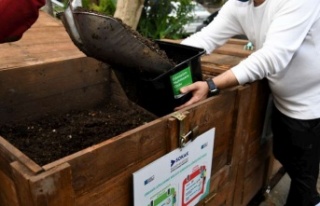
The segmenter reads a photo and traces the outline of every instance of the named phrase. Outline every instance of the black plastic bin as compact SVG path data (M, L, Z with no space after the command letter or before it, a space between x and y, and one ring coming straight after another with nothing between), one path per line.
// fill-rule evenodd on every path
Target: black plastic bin
M158 116L163 116L172 112L173 112L175 107L184 103L191 98L192 94L182 95L179 94L179 89L184 84L189 84L196 81L202 80L202 76L200 56L206 52L202 49L175 43L160 41L156 41L160 49L164 50L169 58L173 60L176 64L173 68L169 69L167 72L153 78L149 78L133 72L119 72L119 70L114 70L129 99L149 111Z

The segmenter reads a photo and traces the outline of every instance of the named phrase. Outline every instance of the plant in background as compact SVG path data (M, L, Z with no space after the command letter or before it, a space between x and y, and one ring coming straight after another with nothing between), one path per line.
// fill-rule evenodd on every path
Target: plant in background
M117 0L81 0L83 9L84 8L87 9L108 15L112 15L111 16L115 13L117 2ZM60 2L56 0L51 0L54 2L58 2L59 4L60 5L54 4L55 8L54 9L58 11L64 11L67 7L70 1L71 0L62 0L61 4Z
M83 9L84 8L86 8L90 10L97 11L97 12L112 16L115 12L117 3L117 0L100 0L96 3L91 0L82 0Z
M182 27L189 22L194 18L188 14L193 10L194 5L191 4L192 0L177 0L173 1L165 0L145 0L145 3L138 26L137 31L142 35L151 39L160 39L164 38L177 39L184 37L186 35Z
M54 15L55 17L55 14L62 12L65 10L68 4L68 0L64 0L60 1L56 0L51 0L51 4Z
M137 30L141 35L151 39L161 39L165 38L176 39L180 39L186 36L186 35L182 27L194 19L190 14L195 4L192 4L192 0L145 0L144 7L138 25ZM82 0L82 7L89 10L96 11L100 13L108 15L113 16L115 12L117 4L117 0ZM70 0L63 0L64 5L67 6L69 1Z

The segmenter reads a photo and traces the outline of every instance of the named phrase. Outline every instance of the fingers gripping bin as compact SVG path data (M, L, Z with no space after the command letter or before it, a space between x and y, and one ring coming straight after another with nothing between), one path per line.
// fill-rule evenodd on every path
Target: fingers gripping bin
M139 74L132 72L121 72L122 69L120 68L114 70L129 99L158 116L163 116L172 112L175 107L184 103L191 98L192 94L180 95L179 89L194 82L202 80L202 75L200 57L206 52L202 49L175 43L160 41L156 41L160 48L165 51L168 57L174 61L176 65L163 74L156 76L142 76ZM155 68L157 65L154 65Z

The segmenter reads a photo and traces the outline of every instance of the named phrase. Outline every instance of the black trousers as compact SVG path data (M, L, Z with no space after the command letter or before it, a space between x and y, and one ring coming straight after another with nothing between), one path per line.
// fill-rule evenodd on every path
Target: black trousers
M287 199L286 206L313 206L320 202L320 198L316 188L319 171L320 141L320 119L308 120L299 120L288 117L283 114L274 107L272 114L273 149L274 156L281 163L291 179L290 187Z

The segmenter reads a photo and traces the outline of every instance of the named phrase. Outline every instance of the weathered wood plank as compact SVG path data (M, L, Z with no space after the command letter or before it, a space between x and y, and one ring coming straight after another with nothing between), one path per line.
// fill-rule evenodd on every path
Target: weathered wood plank
M242 192L243 176L242 178L243 172L242 162L244 158L246 153L245 151L246 147L245 143L247 139L248 135L246 131L247 126L246 117L250 109L249 105L251 93L251 87L248 85L244 85L246 86L238 87L238 91L236 103L237 107L237 112L233 113L236 115L235 120L234 126L235 130L235 135L231 146L232 150L229 154L229 159L230 165L232 165L230 173L231 179L230 183L230 187L233 188L232 193L229 193L230 205L239 205L242 198Z
M245 58L252 53L252 51L246 50L243 49L243 45L233 44L226 44L218 48L214 51L214 53L223 54L233 56Z
M124 171L117 172L110 180L106 181L84 194L80 194L77 198L77 205L81 206L94 205L108 205L127 206L133 204L133 180L132 173L133 173L144 166L152 162L163 155L163 151L158 151L158 152L145 158L144 160L135 164L128 168Z
M64 163L50 170L35 176L30 177L30 188L34 202L36 206L41 206L45 205L52 206L70 206L75 205L75 199L74 192L72 186L72 175L69 163Z
M39 173L44 170L43 169L29 158L23 153L2 137L0 135L0 170L9 177L11 177L12 176L10 163L15 161L19 161L20 162L28 168L33 172L35 173Z
M90 58L82 58L69 61L34 66L14 69L7 70L0 72L0 79L2 87L0 94L4 99L11 98L11 103L23 101L24 102L34 99L38 99L55 94L62 93L69 90L73 90L77 88L85 88L91 85L95 85L101 83L107 83L110 78L110 71L102 64Z
M41 10L39 18L31 28L25 32L23 36L19 41L8 43L2 44L0 48L0 60L1 64L0 67L0 71L5 69L22 67L32 65L38 65L40 64L76 58L85 57L85 55L74 45L61 22L49 15L42 11ZM62 56L58 53L65 54L67 55Z
M111 71L106 65L94 60L90 58L82 58L68 61L58 62L54 63L7 70L0 72L0 83L1 87L0 94L3 100L0 103L0 122L16 121L28 117L35 118L45 114L49 114L61 112L65 112L72 109L82 109L95 106L104 102L111 101L112 97L111 90L109 84L111 77ZM114 86L115 91L117 91Z
M29 181L30 177L37 174L31 171L24 165L18 161L13 161L10 165L12 169L13 176L13 180L15 184L16 190L18 195L19 205L28 205L32 206L35 205L34 201L33 200L30 188Z
M179 135L179 129L178 131L179 125L179 123L177 119L173 117L170 117L168 120L168 136L166 146L167 144L167 151L168 153L179 147L179 143L178 139Z
M230 205L230 199L227 198L229 193L231 192L229 191L233 189L230 187L230 183L226 183L223 188L217 193L211 194L203 201L203 205L208 206L221 206ZM198 204L201 205L201 204L202 203Z
M41 10L40 9L39 16L39 17L37 21L33 24L31 29L33 28L51 26L60 26L62 25L61 21L55 18L54 18L49 14Z
M3 206L7 205L14 206L18 206L19 204L18 198L17 197L17 193L16 193L14 181L10 178L4 173L0 170L0 205L4 205Z
M223 164L213 161L213 166L212 171L216 171L226 164L228 159L228 153L231 148L229 148L229 141L234 138L234 131L232 128L234 122L235 102L237 91L227 91L222 95L215 96L207 99L202 102L200 107L194 106L196 107L186 108L190 113L193 123L192 127L198 125L200 134L214 127L216 128L215 136L214 151L214 157L221 156L225 156ZM228 102L228 104L225 103Z
M203 76L205 76L204 80L205 79L206 79L210 77L213 78L211 77L217 76L227 70L222 68L221 68L217 66L207 65L203 65L202 68Z
M236 184L240 186L235 188L234 203L239 203L239 205L246 205L251 199L264 185L266 181L255 181L247 182L243 180L249 179L253 176L261 178L261 180L265 180L267 178L267 174L265 170L258 170L258 168L265 167L267 164L267 160L270 155L270 148L265 144L261 144L260 137L261 137L264 121L264 114L266 109L267 101L265 101L265 96L268 96L268 93L263 93L264 86L263 82L258 81L249 85L250 91L250 95L246 97L248 109L246 115L243 114L240 121L246 124L242 124L242 128L245 135L243 138L242 143L237 146L242 147L242 151L243 151L238 170L237 178L237 182ZM259 172L259 174L252 174L255 172ZM264 95L256 95L258 94L266 94Z
M227 43L229 44L233 44L246 45L248 42L248 40L242 39L230 38L232 39L229 39Z
M219 67L223 69L229 69L233 66L237 65L238 63L244 59L243 57L239 57L226 54L213 53L209 55L205 55L201 57L201 64L204 66L210 67L213 66Z
M244 178L248 178L253 175L253 174L256 170L264 165L265 161L267 161L267 156L262 152L266 152L266 149L262 148L265 150L254 155L247 159L246 164L244 176ZM263 185L260 185L261 189Z
M64 61L67 55L70 59L75 59L79 58L78 52L74 50L64 50L66 51L53 52L55 53L53 56L51 52L43 52L35 54L31 56L27 54L19 55L13 54L17 56L15 58L9 57L0 57L0 62L4 62L2 65L4 68L0 69L0 71L3 70L15 68L19 68L27 66L31 66L35 64L40 64L44 63L43 60L46 59L46 63ZM6 59L6 61L3 61L3 59Z
M263 164L266 162L262 162L260 167L256 168L257 169L253 172L252 172L250 176L246 178L244 183L243 198L243 202L242 202L244 206L248 204L253 197L257 194L262 187L264 181L265 175L265 166L267 165Z
M210 193L214 194L215 193L220 192L223 187L230 182L231 178L231 172L232 166L228 165L226 165L223 167L218 171L212 174L210 181Z
M153 121L142 126L124 133L118 136L96 145L80 151L68 157L68 159L62 159L47 165L43 168L48 169L67 161L71 166L73 177L73 186L77 195L83 193L87 192L103 182L107 181L115 175L127 170L136 164L151 156L153 157L157 154L165 154L167 150L166 145L167 125L167 121ZM158 159L161 156L157 156Z

